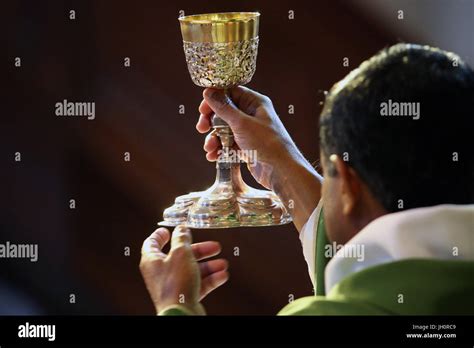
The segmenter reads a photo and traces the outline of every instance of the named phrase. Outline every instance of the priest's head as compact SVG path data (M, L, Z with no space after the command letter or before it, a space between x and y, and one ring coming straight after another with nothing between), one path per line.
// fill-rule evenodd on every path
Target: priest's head
M320 126L321 159L325 178L322 193L325 219L329 237L333 241L344 243L372 220L382 215L407 209L445 204L459 204L474 203L473 185L474 161L472 154L472 143L474 108L474 71L455 54L430 47L408 44L398 44L380 52L360 65L342 80L334 85L328 95L321 115Z

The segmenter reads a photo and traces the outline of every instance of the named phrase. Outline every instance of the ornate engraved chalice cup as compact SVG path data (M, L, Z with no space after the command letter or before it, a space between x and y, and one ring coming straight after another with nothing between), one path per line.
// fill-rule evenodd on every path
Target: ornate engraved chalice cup
M240 170L240 160L236 160L232 146L235 140L229 125L215 114L212 118L212 125L222 144L222 150L216 164L217 173L215 183L206 191L190 193L176 198L174 205L164 210L164 220L158 224L165 226L174 226L181 224L194 228L225 228L243 226L261 226L280 225L290 222L291 218L282 202L273 192L251 188L243 182ZM259 12L233 12L196 15L187 16L179 18L188 70L194 83L201 87L210 87L227 90L238 85L244 85L250 81L255 71L258 46Z

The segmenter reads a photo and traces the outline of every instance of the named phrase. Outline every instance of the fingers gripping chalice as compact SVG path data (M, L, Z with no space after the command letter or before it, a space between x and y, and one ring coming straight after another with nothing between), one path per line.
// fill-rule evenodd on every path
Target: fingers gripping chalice
M212 118L212 127L222 143L222 150L216 164L216 180L210 188L204 191L191 193L177 197L173 205L164 211L164 220L158 224L166 227L182 224L192 228L226 228L244 226L263 226L280 225L290 222L291 218L282 202L273 192L251 188L243 182L240 169L240 161L229 155L234 144L234 138L230 126L215 114ZM256 12L230 12L186 16L179 18L183 40L184 50L189 72L194 83L201 87L209 87L226 90L235 86L247 84L251 79L255 71L259 38L258 34L260 13Z

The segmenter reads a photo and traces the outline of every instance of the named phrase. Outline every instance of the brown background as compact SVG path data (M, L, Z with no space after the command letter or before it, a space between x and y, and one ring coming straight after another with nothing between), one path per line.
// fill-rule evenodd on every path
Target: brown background
M209 12L259 10L262 14L257 72L249 86L271 97L280 116L299 147L312 163L318 159L318 118L324 91L370 55L399 39L343 1L238 1L212 5L199 1L180 0L175 2L149 1L75 1L67 2L19 1L2 4L2 21L6 42L2 64L1 168L0 243L39 243L39 260L36 264L23 260L0 260L0 308L3 313L90 314L153 314L153 309L138 270L140 244L154 229L163 211L177 195L208 187L214 179L214 166L206 161L202 147L204 137L194 130L202 90L192 84L186 68L177 18L180 9L188 14ZM287 227L194 231L195 241L214 239L223 243L223 255L230 261L231 280L203 302L209 314L274 314L287 303L291 293L295 298L313 294L296 229L292 224ZM96 103L96 119L56 117L54 104L65 99L72 101L92 101ZM22 58L22 68L13 67L14 56ZM131 57L131 68L123 67L123 57ZM342 66L342 57L350 57L350 68ZM68 20L69 9L76 10L76 20ZM125 162L122 155L127 151L131 153L131 162ZM76 210L69 209L69 199L76 199ZM68 302L70 293L76 294L76 305ZM131 247L131 257L123 256L125 246ZM288 10L295 10L295 20L288 20ZM22 156L22 162L13 162L17 150ZM288 104L294 105L295 115L288 115ZM179 104L185 105L185 116L178 113ZM245 169L246 182L256 186ZM235 246L240 248L240 257L232 255Z

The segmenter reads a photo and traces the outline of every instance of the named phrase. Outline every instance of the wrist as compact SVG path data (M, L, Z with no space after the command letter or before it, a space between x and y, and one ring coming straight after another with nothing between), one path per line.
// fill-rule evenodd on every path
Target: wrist
M301 166L298 161L293 158L289 157L288 159L281 161L275 165L271 174L270 182L271 190L277 194L283 202L286 207L288 204L289 195L287 194L288 188L292 181L298 178L299 174L298 174L301 170Z
M302 154L298 152L298 154L291 154L274 169L271 176L270 187L276 193L291 215L294 223L298 231L300 231L321 198L321 188L322 178L310 164L304 158Z
M273 164L273 169L270 178L270 186L271 190L278 194L283 191L287 185L302 176L317 174L315 170L304 157L295 146L289 148L287 147L278 153L279 155Z

